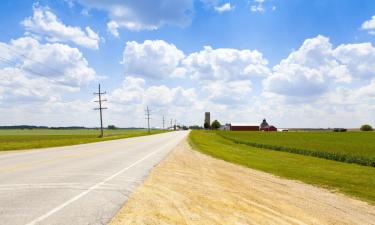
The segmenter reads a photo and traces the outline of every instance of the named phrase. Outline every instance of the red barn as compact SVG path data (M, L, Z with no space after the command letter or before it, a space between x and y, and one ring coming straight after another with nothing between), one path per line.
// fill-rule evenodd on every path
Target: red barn
M230 126L230 130L233 131L259 131L259 126L258 124L242 123L231 123Z
M260 130L263 131L277 131L277 128L275 126L271 125L272 126L268 125L267 121L266 123L266 118L265 120L264 118L260 126Z

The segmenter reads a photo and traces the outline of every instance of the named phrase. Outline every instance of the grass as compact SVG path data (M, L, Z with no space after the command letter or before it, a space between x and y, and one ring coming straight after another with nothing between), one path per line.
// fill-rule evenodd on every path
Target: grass
M5 129L0 131L0 151L15 150L39 148L53 147L80 144L125 138L148 135L147 131L138 129L130 130L121 129L113 130L105 130L103 139L98 137L100 131L95 129L80 129L64 130L42 129L20 130L22 129ZM161 130L152 130L150 134L155 134L165 132Z
M360 164L360 165L371 166L375 167L375 132L290 132L286 133L276 132L234 132L228 131L226 132L218 132L218 134L226 138L235 142L259 148L295 153L344 162Z
M266 172L274 174L281 177L297 180L310 184L316 185L357 197L375 205L375 168L340 162L313 157L285 152L277 151L265 151L259 148L237 143L224 138L215 132L203 131L192 131L189 136L189 140L193 148L201 152L223 160Z

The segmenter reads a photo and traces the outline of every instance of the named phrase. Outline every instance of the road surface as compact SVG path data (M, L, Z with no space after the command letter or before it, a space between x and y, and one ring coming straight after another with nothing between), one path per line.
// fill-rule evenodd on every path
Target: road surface
M142 182L152 168L157 164L182 140L187 136L188 131L179 131L148 136L80 145L37 150L4 153L0 153L0 221L2 225L46 224L50 225L67 224L72 225L77 224L81 225L88 224L105 224L114 216L137 186Z

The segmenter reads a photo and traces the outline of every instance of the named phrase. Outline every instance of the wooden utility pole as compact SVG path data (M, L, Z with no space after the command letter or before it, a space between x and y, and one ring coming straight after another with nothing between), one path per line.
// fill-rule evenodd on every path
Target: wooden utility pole
M150 120L151 110L149 110L148 105L145 111L146 119L147 119L148 129L148 133L150 133Z
M98 92L99 93L94 93L94 95L98 95L98 100L94 102L98 102L99 104L99 108L95 108L95 110L99 110L100 114L100 122L101 132L100 137L103 137L104 133L103 132L103 127L102 110L106 109L108 108L102 107L102 102L108 101L106 99L102 99L102 95L106 94L106 92L101 92L101 88L99 83Z
M164 131L165 128L165 119L163 115L162 122L162 127Z

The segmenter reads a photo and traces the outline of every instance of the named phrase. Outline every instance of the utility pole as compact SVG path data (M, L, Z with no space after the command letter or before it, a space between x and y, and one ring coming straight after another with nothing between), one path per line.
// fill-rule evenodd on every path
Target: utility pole
M99 93L94 93L94 95L98 95L98 100L94 102L98 102L99 104L99 108L95 108L95 110L99 110L100 112L100 120L101 132L100 137L103 137L103 123L102 114L102 110L106 109L108 108L102 107L102 102L108 101L106 99L102 99L102 95L106 94L106 92L101 92L101 88L99 83L98 92Z
M174 125L174 129L176 132L177 127L176 124L176 120L175 118Z
M173 127L173 123L171 118L170 123L171 130Z
M149 110L148 105L145 111L145 113L148 125L148 133L150 133L150 120L151 110Z
M165 120L164 115L162 119L162 125L164 131L165 128Z

